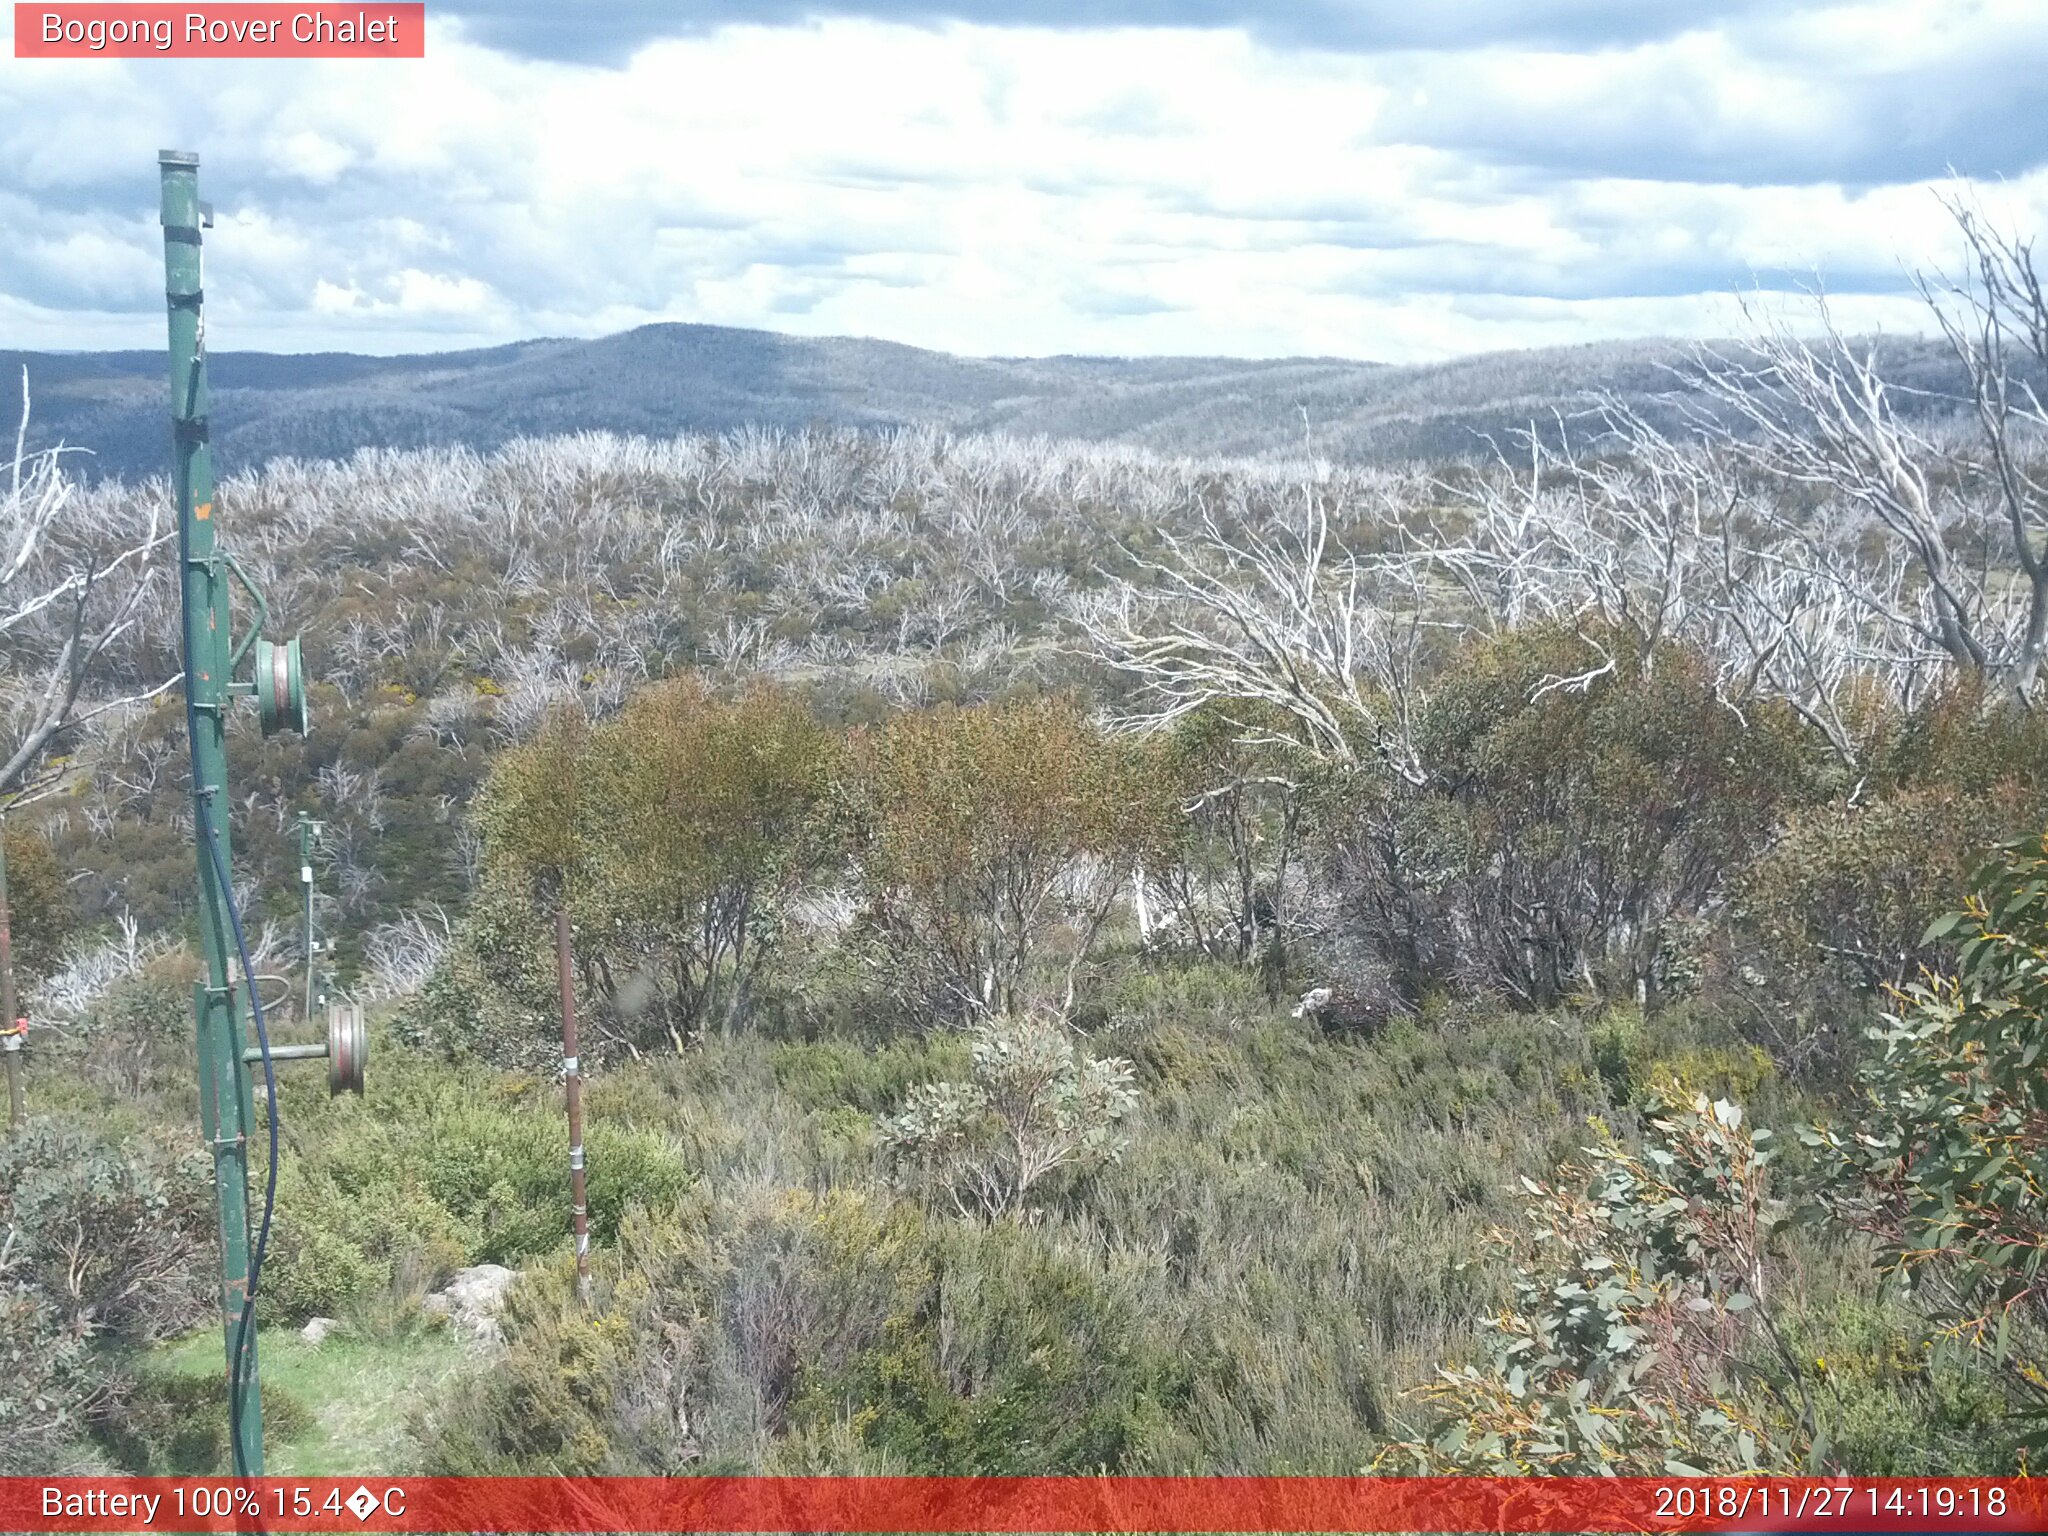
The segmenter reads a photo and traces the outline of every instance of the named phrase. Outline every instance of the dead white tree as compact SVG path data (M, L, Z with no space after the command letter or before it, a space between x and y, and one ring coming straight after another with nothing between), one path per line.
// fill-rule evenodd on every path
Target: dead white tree
M1851 721L1853 693L1872 684L1903 704L1912 702L1929 677L1930 652L1916 640L1912 566L1891 543L1869 547L1852 520L1794 513L1716 432L1704 440L1669 437L1624 402L1609 398L1576 436L1561 419L1551 439L1532 430L1516 437L1517 463L1501 452L1494 470L1455 491L1466 515L1454 532L1434 521L1410 558L1446 577L1479 628L1495 631L1534 621L1575 626L1590 652L1584 671L1542 679L1536 690L1588 687L1616 669L1616 640L1647 666L1665 642L1681 643L1715 663L1720 700L1739 713L1758 696L1783 699L1816 729L1846 766L1857 768L1864 747Z
M1875 345L1844 336L1823 297L1812 305L1818 335L1797 335L1786 320L1751 313L1755 333L1746 356L1702 349L1701 385L1717 412L1700 423L1708 438L1773 479L1808 492L1775 502L1770 519L1776 558L1798 580L1826 589L1850 612L1878 673L1893 681L1926 675L1930 664L1983 681L1988 691L2032 702L2048 644L2048 419L2036 386L2048 361L2048 312L2027 241L2001 235L1959 196L1948 203L1969 250L1969 270L1959 279L1920 278L1920 289L1962 369L1966 395L1936 400L1887 380ZM1961 407L1975 429L1957 435L1938 421L1940 407Z
M1733 418L1734 427L1706 426L1705 431L1765 474L1814 490L1810 505L1781 507L1770 516L1786 557L1811 568L1806 574L1835 583L1879 623L1915 631L1964 670L1985 674L1999 664L1984 628L1987 591L1953 543L1972 518L1961 485L1940 475L1941 455L1923 429L1901 415L1873 348L1842 335L1824 301L1817 301L1820 339L1799 336L1781 319L1760 319L1750 357L1705 352L1704 391ZM1919 590L1869 589L1856 565L1833 562L1827 553L1873 526L1904 553L1920 577Z
M54 972L39 983L32 997L35 1013L51 1026L61 1028L65 1022L75 1020L118 983L139 973L149 962L176 946L175 936L159 932L144 937L133 914L123 909L115 919L119 935L102 937L73 948Z
M2022 699L2032 699L2048 638L2048 502L2048 410L2039 391L2048 384L2048 302L2034 264L2033 241L1998 230L1960 191L1943 200L1967 242L1969 257L1965 277L1941 281L1922 276L1920 287L1963 369L1979 437L1972 467L1989 500L1983 521L1999 528L2017 577L2000 609L2000 631L1993 641L2007 686Z
M1374 754L1409 783L1423 781L1414 739L1429 598L1410 561L1356 557L1332 534L1328 493L1309 481L1300 514L1226 531L1209 510L1189 537L1161 530L1162 554L1154 558L1125 550L1129 568L1072 610L1094 656L1135 680L1145 706L1134 725L1158 727L1206 706L1268 705L1271 718L1238 720L1246 741L1304 750L1318 760L1348 765Z
M453 924L447 912L435 903L372 929L364 936L365 977L361 992L366 999L377 1000L407 996L417 991L441 964L453 940Z
M17 800L32 790L59 735L107 710L154 697L177 684L177 676L153 684L113 690L115 697L96 694L110 650L135 626L153 574L151 558L168 537L156 498L139 498L141 516L113 525L76 515L73 486L61 468L61 447L32 451L27 446L30 404L28 377L23 369L21 411L12 458L0 496L0 797Z
M1693 446L1669 439L1625 402L1609 396L1584 420L1556 416L1553 440L1532 428L1512 436L1514 455L1496 445L1494 470L1451 492L1466 516L1454 533L1435 520L1413 546L1410 559L1448 580L1480 627L1492 633L1537 621L1575 626L1595 662L1581 674L1547 679L1537 687L1582 689L1616 670L1611 645L1622 640L1645 661L1667 640L1705 641L1718 627L1724 534L1740 495L1724 464Z

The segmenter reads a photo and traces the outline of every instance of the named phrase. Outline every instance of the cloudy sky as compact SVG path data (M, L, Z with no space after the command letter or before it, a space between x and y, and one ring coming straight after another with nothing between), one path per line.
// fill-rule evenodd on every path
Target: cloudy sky
M155 150L194 148L219 219L208 241L209 326L218 349L419 351L688 319L805 334L862 334L973 354L1315 353L1401 361L1618 336L1727 333L1739 290L1791 291L1820 277L1852 325L1920 329L1907 269L1955 261L1955 238L1932 190L1960 172L2007 225L2048 230L2048 0L872 0L432 1L425 61L50 61L0 60L0 348L159 347L162 340Z

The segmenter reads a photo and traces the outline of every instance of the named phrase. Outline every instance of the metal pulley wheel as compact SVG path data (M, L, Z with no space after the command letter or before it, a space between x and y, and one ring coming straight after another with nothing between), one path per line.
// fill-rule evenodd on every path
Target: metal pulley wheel
M299 637L279 644L259 637L253 647L254 679L262 735L269 736L288 729L304 736L310 727Z
M346 1091L360 1095L364 1093L364 1073L367 1055L367 1040L362 1005L355 1003L333 1003L328 1005L328 1037L327 1052L330 1094L337 1097Z

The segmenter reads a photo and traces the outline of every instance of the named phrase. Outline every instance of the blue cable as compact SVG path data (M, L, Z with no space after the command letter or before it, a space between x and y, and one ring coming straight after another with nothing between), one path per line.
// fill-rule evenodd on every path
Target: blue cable
M238 1475L251 1476L242 1452L240 1429L240 1388L248 1355L249 1334L272 1222L279 1151L280 1108L278 1104L273 1060L253 965L246 941L230 878L215 829L206 822L207 840L249 993L250 1006L263 1062L267 1098L268 1164L262 1218L252 1256L244 1302L237 1325L230 1378L230 1419L231 1449Z

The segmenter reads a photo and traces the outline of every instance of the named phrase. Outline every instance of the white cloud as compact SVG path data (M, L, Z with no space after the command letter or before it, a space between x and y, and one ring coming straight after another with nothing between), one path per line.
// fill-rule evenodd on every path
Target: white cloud
M281 172L299 177L315 185L330 185L355 163L355 157L349 148L324 135L310 131L300 131L285 137L277 147L275 164Z
M203 152L205 192L222 210L208 247L210 318L217 347L398 350L614 330L653 320L703 320L813 334L858 333L967 352L1337 353L1400 360L1596 336L1726 331L1736 289L1817 270L1868 323L1913 324L1903 267L1950 258L1955 242L1928 185L1942 164L1984 160L2000 90L2048 57L2048 23L2035 0L1876 0L1822 11L1770 9L1629 47L1322 53L1280 48L1234 30L909 26L859 19L725 29L644 44L619 68L511 56L470 42L460 23L434 19L424 62L0 62L0 145L16 191L0 198L7 227L32 230L25 259L0 269L0 346L158 346L153 151L172 144ZM2027 146L2035 123L2013 128L2011 179L1986 194L2012 222L2048 220L2048 181Z

